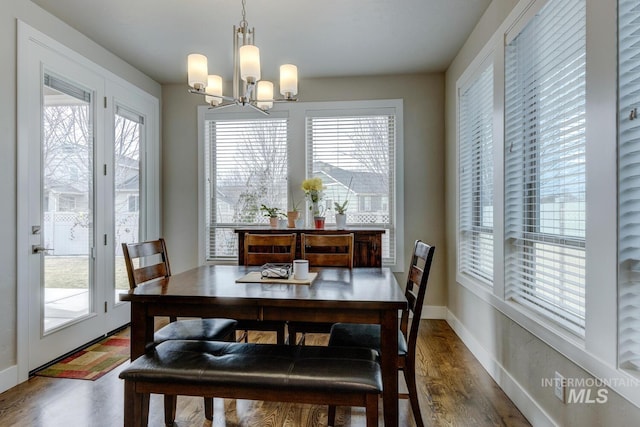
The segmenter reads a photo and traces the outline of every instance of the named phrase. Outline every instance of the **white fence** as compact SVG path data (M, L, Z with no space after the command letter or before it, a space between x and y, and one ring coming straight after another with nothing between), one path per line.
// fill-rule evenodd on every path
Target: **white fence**
M89 254L92 243L92 233L93 226L87 212L45 212L43 221L44 243L45 248L52 248L51 255L77 256ZM116 254L121 255L120 242L133 242L138 240L139 232L139 215L137 212L118 214L115 221Z

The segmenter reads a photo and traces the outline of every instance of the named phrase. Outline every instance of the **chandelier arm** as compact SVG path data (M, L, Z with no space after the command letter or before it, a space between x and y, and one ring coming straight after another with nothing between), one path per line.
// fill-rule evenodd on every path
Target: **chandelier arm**
M263 114L268 116L269 114L270 116L269 112L262 109L253 104L253 103L250 102L246 104L246 105Z
M218 110L227 108L229 107L238 105L238 103L236 102L230 102L226 103L223 103L216 106L209 106L209 109L214 109Z
M204 96L208 96L220 99L227 101L236 101L236 98L231 97L223 95L216 95L207 93L203 90L192 89L188 89L188 93L196 94Z

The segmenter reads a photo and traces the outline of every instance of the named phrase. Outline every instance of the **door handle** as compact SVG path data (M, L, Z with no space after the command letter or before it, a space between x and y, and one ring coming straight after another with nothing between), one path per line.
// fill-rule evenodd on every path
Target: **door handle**
M32 253L34 254L45 253L49 251L53 251L55 249L51 248L45 248L41 246L37 245L32 245Z

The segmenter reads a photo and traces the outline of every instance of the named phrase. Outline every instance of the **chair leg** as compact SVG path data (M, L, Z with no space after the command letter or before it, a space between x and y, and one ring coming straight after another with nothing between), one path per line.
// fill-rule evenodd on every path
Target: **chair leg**
M378 427L378 394L368 394L366 398L366 427Z
M205 397L204 398L205 418L208 420L213 420L213 398Z
M149 412L150 395L151 394L147 393L141 396L142 404L140 417L141 421L140 426L146 427L148 426Z
M124 427L146 427L148 423L149 401L149 394L137 393L135 389L135 382L133 381L125 380L124 407Z
M304 332L301 333L301 338L298 340L297 345L304 346L306 341L306 333Z
M420 410L416 384L415 377L415 371L407 366L404 367L403 371L408 390L409 398L415 422L417 427L424 427Z
M173 395L164 395L164 411L165 425L168 427L173 426L175 420L177 403L177 396Z
M330 405L328 408L328 425L329 427L333 427L335 424L336 410L336 406Z
M285 343L285 326L283 325L277 329L277 344L280 345L284 345Z
M239 342L243 342L248 343L248 332L247 330L243 330L241 336L235 341Z

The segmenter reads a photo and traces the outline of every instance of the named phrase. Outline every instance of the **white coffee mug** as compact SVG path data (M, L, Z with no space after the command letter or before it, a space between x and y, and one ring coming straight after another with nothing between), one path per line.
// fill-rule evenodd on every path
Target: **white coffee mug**
M309 268L309 262L306 260L293 260L293 269L294 279L299 280L305 280L308 278Z

